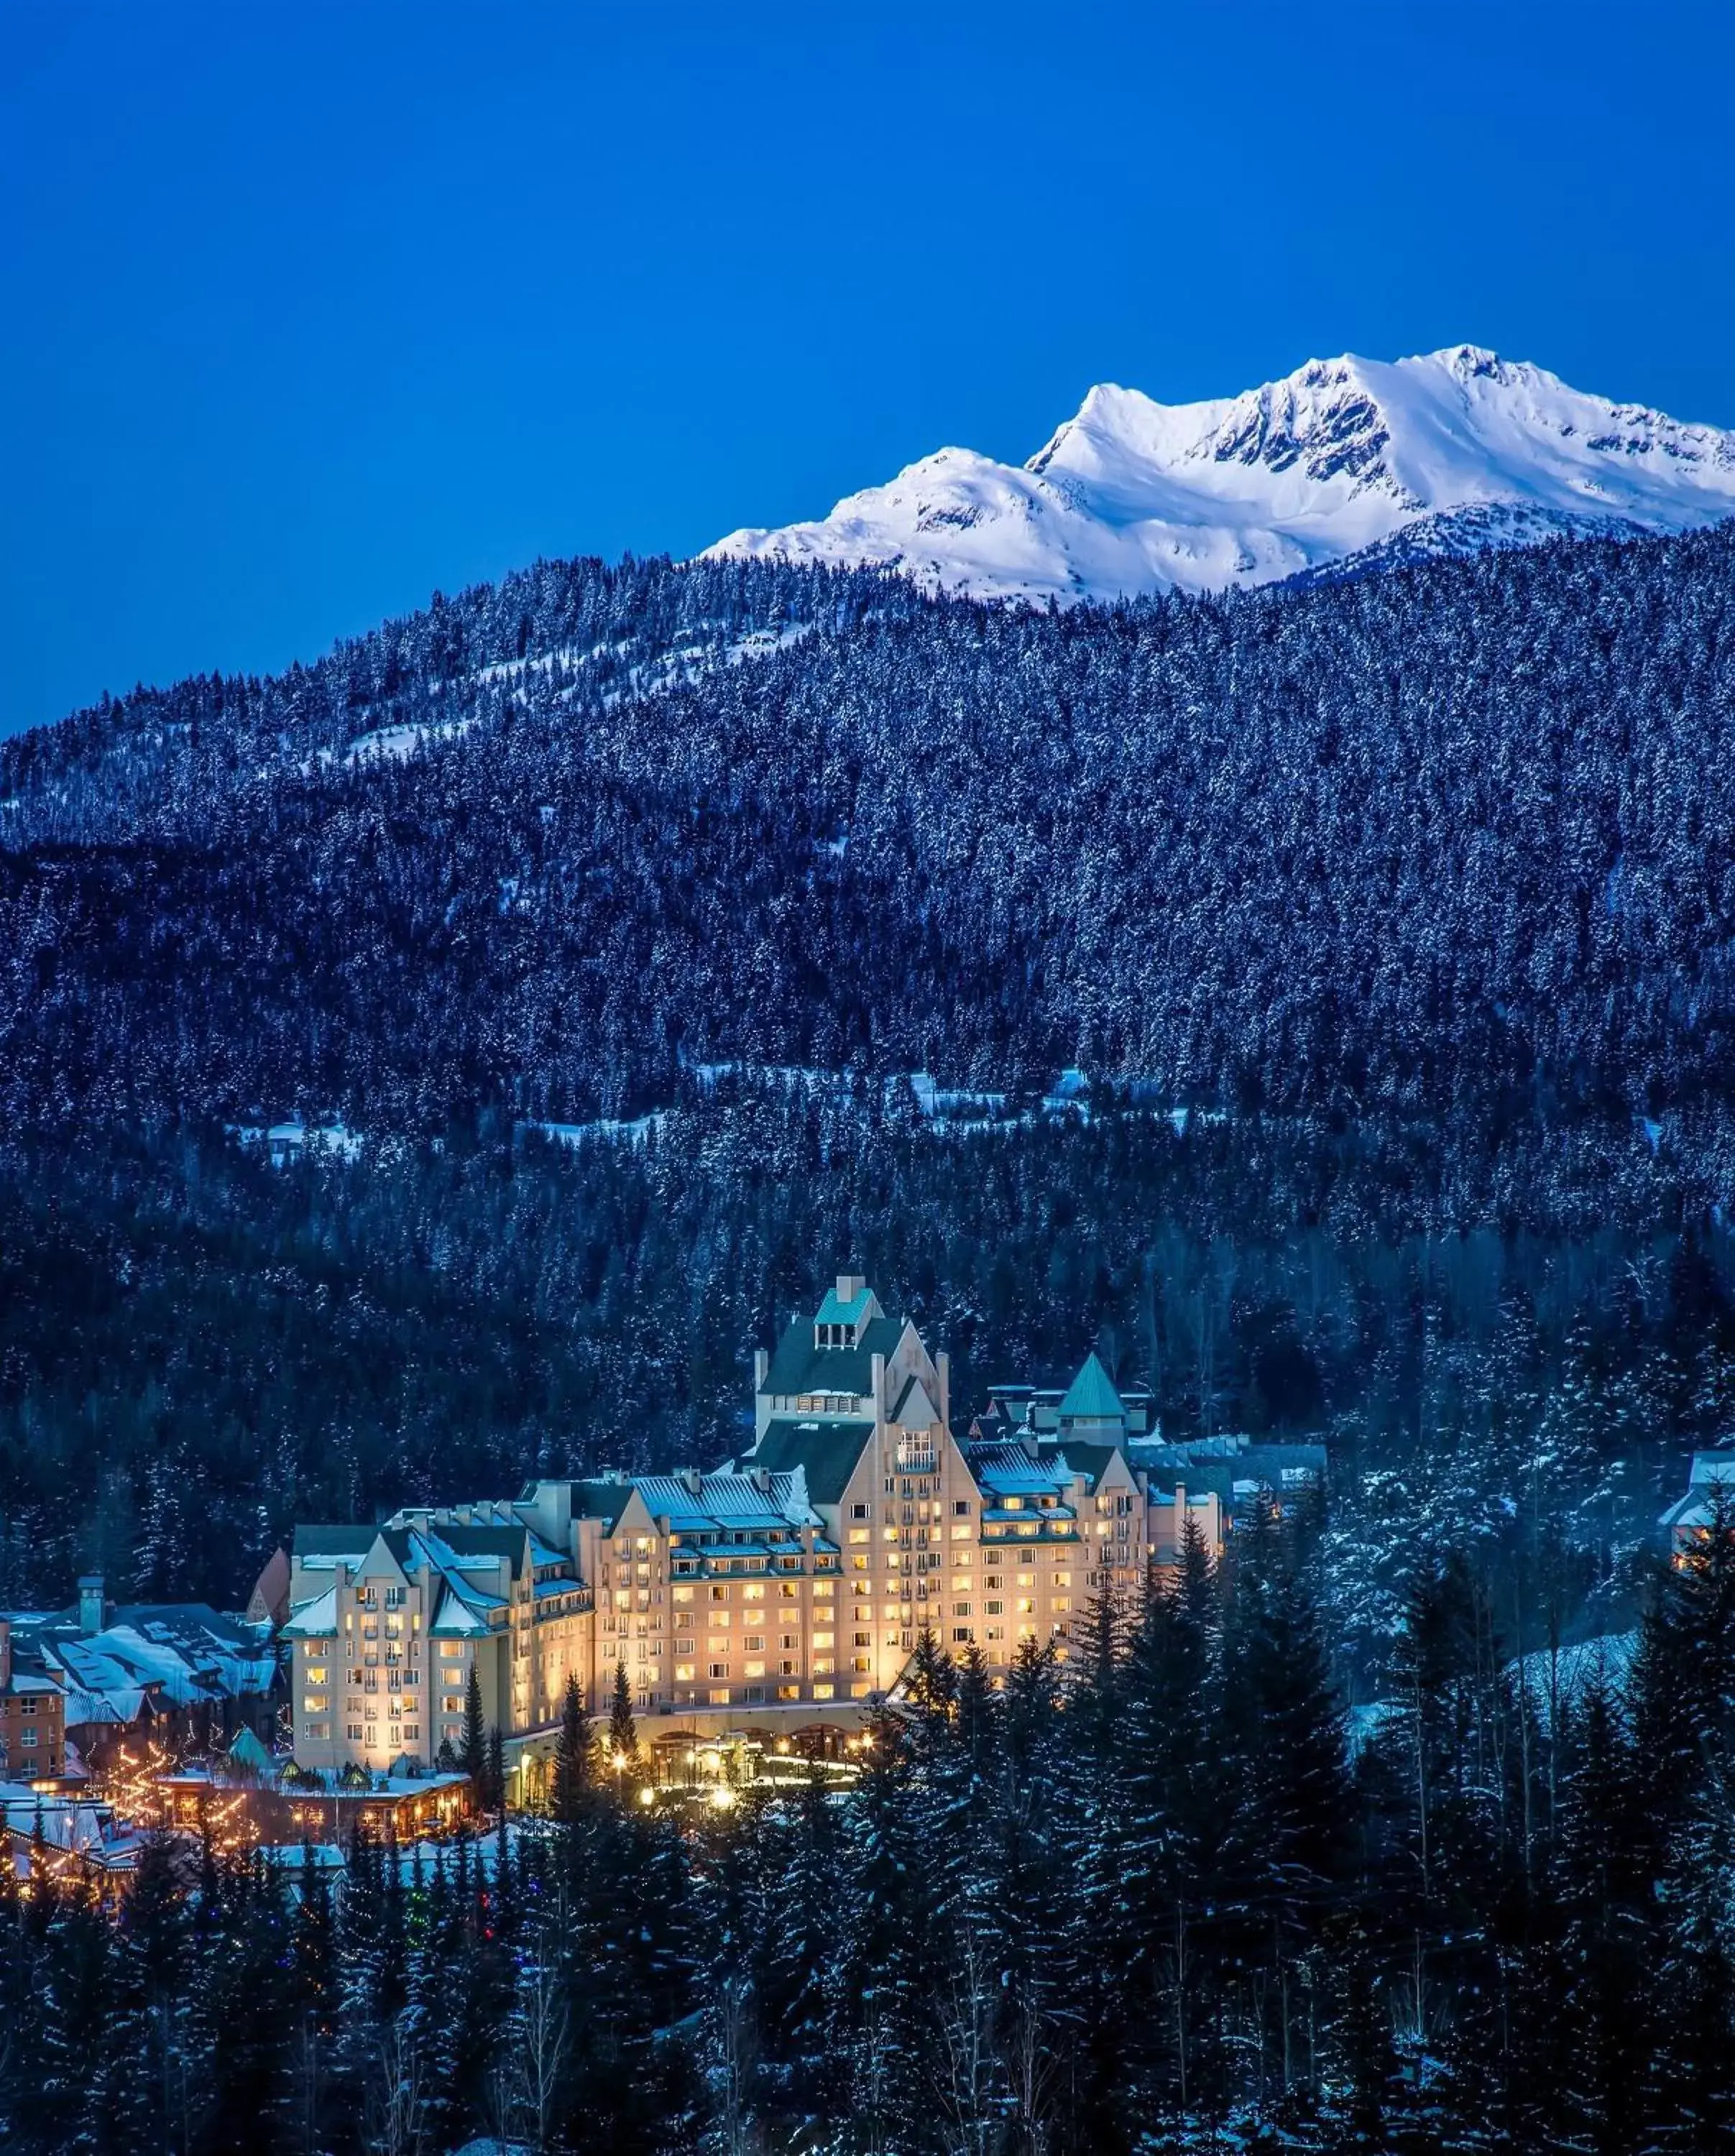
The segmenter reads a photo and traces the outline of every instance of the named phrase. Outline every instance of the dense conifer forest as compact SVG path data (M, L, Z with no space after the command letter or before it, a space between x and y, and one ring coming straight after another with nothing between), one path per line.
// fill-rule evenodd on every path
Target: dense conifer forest
M1720 2149L1735 2125L1727 1784L1735 1760L1735 1541L1725 1532L1653 1601L1628 1679L1594 1674L1564 1701L1510 1670L1501 1621L1471 1566L1441 1553L1415 1566L1404 1595L1401 1682L1387 1715L1352 1742L1334 1682L1315 1522L1242 1536L1225 1577L1193 1546L1169 1591L1120 1622L1098 1605L1069 1679L1031 1644L998 1693L974 1652L953 1665L922 1637L906 1715L884 1717L863 1779L847 1795L748 1784L731 1807L636 1803L634 1784L599 1768L572 1691L549 1820L417 1853L357 1840L337 1905L319 1871L293 1897L280 1871L160 1843L115 1922L59 1888L22 1902L0 1869L0 2115L21 2151L447 2151L485 2132L531 2149L906 2152L950 2156L1250 2148L1424 2152Z
M484 2130L550 2147L953 2152L984 2156L1186 2146L1651 2151L1717 2147L1731 2128L1732 1570L1723 1540L1686 1573L1663 1571L1655 1522L1693 1450L1734 1440L1735 526L1673 541L1562 544L1251 596L1054 613L926 599L896 578L743 563L551 563L434 607L281 677L144 689L0 747L0 1609L63 1604L87 1568L135 1596L237 1604L292 1523L514 1490L530 1475L716 1461L742 1439L752 1354L845 1263L951 1353L964 1418L996 1379L1065 1378L1088 1347L1155 1391L1165 1432L1317 1438L1332 1462L1323 1513L1239 1541L1220 1578L1190 1565L1172 1599L1100 1619L1081 1663L1026 1663L1004 1695L937 1666L853 1797L757 1798L699 1820L569 1786L561 1819L411 1867L360 1847L341 1908L259 1874L154 1853L121 1921L0 1888L0 2118L20 2148L450 2148ZM1557 1655L1607 1635L1607 1668L1557 1697Z
M915 1070L988 1091L1039 1081L1069 1065L1181 1103L1358 1116L1382 1106L1451 1116L1619 1111L1676 1128L1726 1182L1735 891L1735 532L1727 526L1678 540L1558 545L1422 566L1312 589L1049 613L921 599L893 578L737 563L552 564L434 608L273 681L206 679L131 696L0 748L0 1102L8 1114L337 1111L357 1129L426 1130L479 1101L559 1119L669 1106L696 1070L728 1060L880 1074Z

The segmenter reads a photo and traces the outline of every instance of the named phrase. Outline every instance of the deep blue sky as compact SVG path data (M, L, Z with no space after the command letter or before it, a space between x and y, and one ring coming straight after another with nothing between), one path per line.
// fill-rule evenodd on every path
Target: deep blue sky
M1724 103L1735 75L1735 6L1485 5L1015 7L723 4L624 8L38 6L14 0L0 36L0 731L53 717L100 691L207 669L269 670L398 610L549 552L692 550L733 526L807 516L946 441L1022 459L1104 377L1171 399L1227 393L1345 348L1386 357L1466 338L1550 367L1578 386L1735 425L1735 159Z

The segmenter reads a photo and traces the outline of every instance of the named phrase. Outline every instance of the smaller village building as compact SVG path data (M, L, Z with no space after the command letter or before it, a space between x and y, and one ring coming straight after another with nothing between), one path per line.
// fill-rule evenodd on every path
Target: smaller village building
M56 1780L64 1774L66 1763L65 1700L59 1686L46 1672L27 1666L14 1646L13 1619L0 1614L0 1782L21 1781L29 1784Z
M162 1825L197 1835L227 1828L240 1845L323 1844L345 1845L356 1829L372 1837L407 1843L423 1835L443 1834L473 1814L475 1795L468 1776L454 1772L372 1775L358 1768L323 1774L305 1768L258 1776L219 1764L200 1764L155 1775L151 1787Z
M130 1886L144 1842L144 1830L122 1816L113 1805L67 1794L48 1794L26 1784L0 1782L0 1861L10 1863L17 1883L28 1888L37 1879L38 1867L56 1881L90 1891L104 1903L113 1903Z
M1726 1519L1735 1523L1735 1448L1699 1451L1692 1456L1686 1492L1662 1514L1660 1524L1669 1532L1671 1553L1676 1561L1711 1535L1720 1504Z
M15 1681L21 1678L43 1697L44 1717L51 1694L62 1735L54 1745L61 1773L72 1755L87 1767L100 1768L113 1745L155 1738L164 1744L225 1743L244 1727L269 1743L283 1691L281 1659L269 1622L253 1623L201 1604L113 1605L107 1601L100 1574L79 1580L79 1603L70 1609L1 1617ZM40 1756L47 1751L45 1723L33 1750ZM21 1754L12 1749L14 1773Z

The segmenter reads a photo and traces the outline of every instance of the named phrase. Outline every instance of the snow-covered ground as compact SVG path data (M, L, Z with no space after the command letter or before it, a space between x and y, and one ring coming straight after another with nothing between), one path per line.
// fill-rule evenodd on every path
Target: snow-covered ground
M673 649L650 652L624 666L620 685L605 690L600 700L604 708L613 708L629 698L660 695L719 672L770 658L811 634L812 623L795 622L747 632L724 641L721 624L697 623ZM557 696L567 700L593 692L586 684L593 669L624 660L633 646L624 639L589 647L566 646L528 658L485 664L459 682L503 687L511 699L523 702L536 680L563 668L572 680ZM345 767L406 762L420 750L460 737L477 723L473 716L370 727L352 737L340 752ZM304 774L338 760L339 752L326 748L301 763Z
M344 753L344 762L350 766L369 761L398 762L407 761L422 744L455 737L468 730L473 721L462 719L429 725L405 724L372 730L352 739Z
M821 521L730 533L711 553L897 566L929 586L984 596L1072 598L1260 584L1320 569L1371 548L1385 558L1411 553L1472 552L1563 531L1682 531L1735 514L1735 435L1574 391L1545 370L1460 345L1389 363L1350 357L1310 362L1280 381L1230 398L1172 407L1114 384L1092 388L1076 415L1022 467L951 447L841 502Z
M519 1127L535 1132L557 1143L573 1148L596 1141L641 1147L666 1121L666 1111L654 1111L630 1120L606 1118L579 1124L535 1120L526 1121Z
M267 1148L273 1165L280 1167L308 1153L326 1153L352 1161L360 1154L363 1137L341 1122L309 1127L296 1120L266 1126L229 1126L230 1134L244 1145L262 1145Z
M1550 1720L1557 1698L1563 1709L1577 1702L1591 1686L1599 1683L1611 1693L1620 1693L1628 1682L1640 1636L1635 1629L1578 1642L1554 1652L1546 1649L1527 1655L1512 1666L1545 1724Z
M711 1100L724 1081L732 1081L751 1094L804 1095L844 1110L865 1111L876 1102L880 1112L894 1116L904 1111L938 1137L969 1138L1030 1126L1036 1122L1089 1123L1093 1115L1088 1077L1077 1069L1061 1071L1046 1091L1019 1101L1004 1091L942 1086L925 1070L864 1079L850 1070L728 1061L688 1065L701 1097ZM339 1122L310 1126L291 1119L280 1122L228 1125L229 1135L244 1146L264 1147L275 1166L281 1167L310 1155L355 1161L362 1152L365 1137ZM601 1117L579 1122L522 1118L516 1127L571 1148L599 1142L641 1147L663 1129L673 1111L663 1106L630 1118ZM1131 1090L1132 1105L1114 1111L1169 1121L1178 1137L1184 1137L1191 1121L1220 1122L1223 1114L1168 1106L1147 1081L1139 1081ZM374 1132L374 1142L389 1150L403 1142L400 1137Z

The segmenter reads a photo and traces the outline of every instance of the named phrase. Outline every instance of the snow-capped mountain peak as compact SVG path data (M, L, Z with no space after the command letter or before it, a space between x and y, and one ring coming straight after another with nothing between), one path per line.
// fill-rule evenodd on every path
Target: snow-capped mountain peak
M1350 355L1310 362L1280 380L1227 398L1167 406L1134 389L1099 383L1027 465L1012 467L964 449L942 449L883 485L846 498L820 521L730 534L711 552L895 565L932 586L985 596L1076 598L1250 584L1329 569L1353 555L1396 560L1424 552L1466 552L1561 531L1676 531L1735 514L1735 435L1574 391L1544 369L1467 344L1389 363Z

